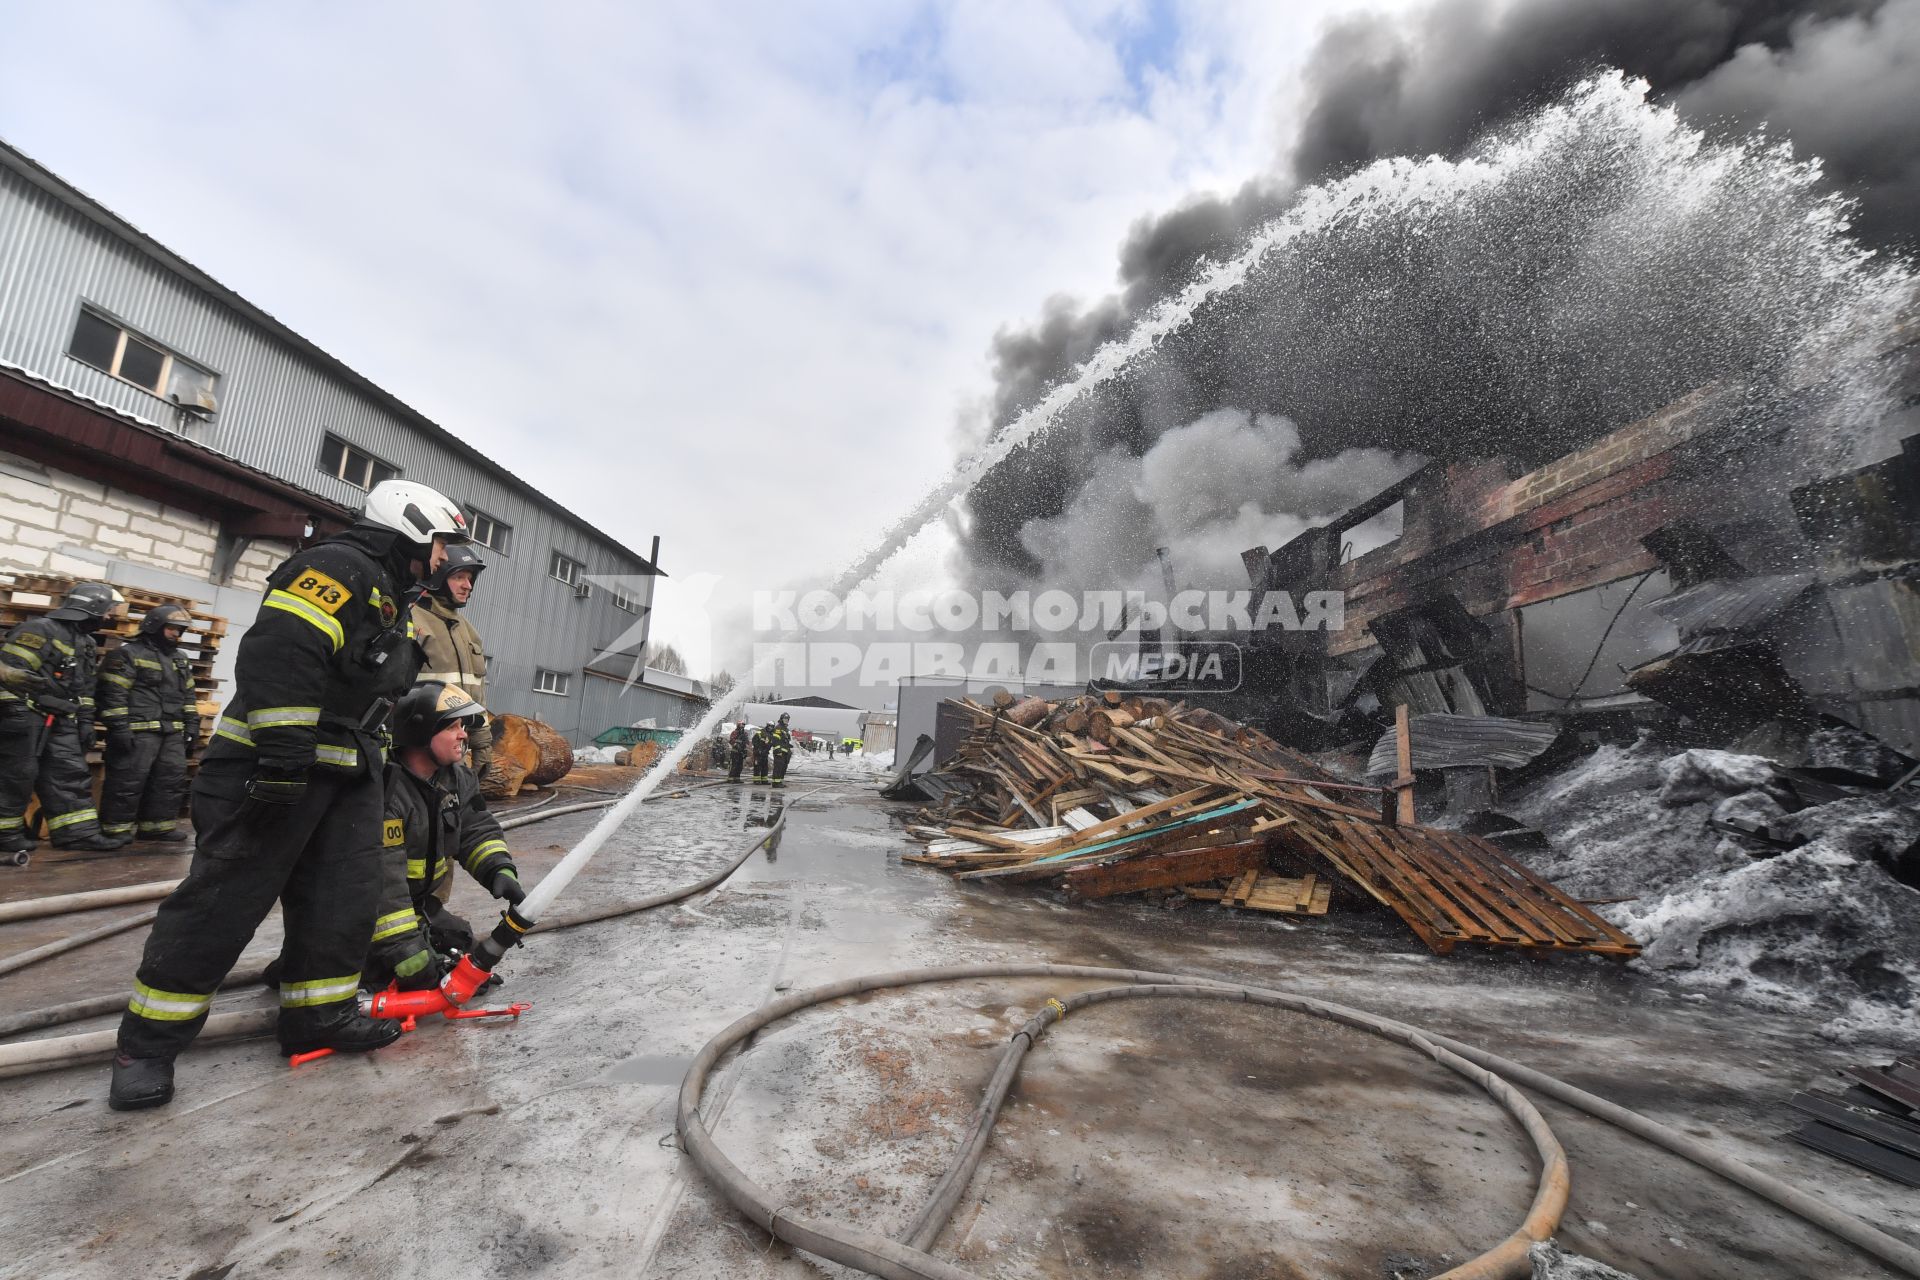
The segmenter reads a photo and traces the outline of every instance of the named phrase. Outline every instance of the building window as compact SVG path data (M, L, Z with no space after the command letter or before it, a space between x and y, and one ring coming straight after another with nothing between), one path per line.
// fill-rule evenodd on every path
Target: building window
M465 511L472 540L476 543L503 555L508 554L512 530L510 526L503 523L472 506L468 506Z
M553 551L550 564L550 576L566 584L577 588L577 593L583 595L587 594L588 588L584 579L585 565L557 551Z
M640 608L639 598L621 586L615 585L610 589L612 604L617 608L630 613L638 613Z
M561 696L565 696L569 693L570 673L559 672L545 669L535 669L534 691Z
M177 403L212 410L215 375L92 310L81 309L69 348L69 355L116 378Z
M380 483L397 477L401 474L397 467L382 461L336 437L329 434L324 439L319 462L320 469L326 473L364 490L369 490Z

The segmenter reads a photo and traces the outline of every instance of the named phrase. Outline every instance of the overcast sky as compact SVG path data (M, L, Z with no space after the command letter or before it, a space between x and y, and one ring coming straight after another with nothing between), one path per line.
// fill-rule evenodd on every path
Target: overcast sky
M1133 219L1273 168L1292 128L1299 64L1339 0L1217 0L1211 3L880 3L287 5L148 1L117 6L4 3L0 134L176 251L606 530L642 551L657 533L671 574L720 574L722 594L829 573L848 561L952 463L956 422L988 388L986 353L996 327L1030 321L1051 294L1091 297L1112 287L1116 251Z

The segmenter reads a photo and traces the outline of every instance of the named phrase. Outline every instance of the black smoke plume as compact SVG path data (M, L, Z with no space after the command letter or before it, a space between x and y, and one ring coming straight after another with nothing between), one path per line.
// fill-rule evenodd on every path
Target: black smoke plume
M1823 160L1828 187L1856 200L1854 234L1867 245L1906 251L1920 234L1920 0L1445 0L1412 19L1358 18L1330 27L1307 62L1308 104L1285 171L1262 175L1229 197L1206 196L1135 225L1119 253L1119 291L1087 306L1055 299L1035 326L1001 333L994 346L996 385L987 427L998 428L1192 275L1201 260L1227 256L1311 183L1342 176L1386 156L1461 155L1481 136L1538 107L1604 65L1647 80L1654 96L1709 132L1748 134L1760 128ZM1222 408L1289 417L1301 427L1303 462L1366 446L1427 454L1557 452L1636 405L1625 401L1553 406L1562 414L1552 425L1500 389L1513 375L1486 346L1431 340L1474 319L1450 313L1445 293L1433 292L1428 315L1410 315L1405 350L1344 352L1371 387L1356 389L1249 351L1247 337L1274 319L1255 302L1230 303L1163 346L1146 371L1083 398L1034 446L988 475L969 497L961 556L973 578L985 581L1024 579L1042 569L1029 526L1061 517L1110 458L1144 456L1166 432ZM1355 244L1336 276L1391 279L1394 263L1367 260L1367 254L1408 252L1407 244ZM1696 363L1643 386L1641 400L1690 389L1679 384L1710 366ZM1288 279L1282 288L1325 288L1325 280ZM1294 318L1314 314L1296 301L1283 310Z

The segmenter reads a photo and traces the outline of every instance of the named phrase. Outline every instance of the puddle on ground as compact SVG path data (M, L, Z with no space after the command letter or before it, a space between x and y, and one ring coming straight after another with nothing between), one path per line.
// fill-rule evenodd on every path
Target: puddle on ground
M692 1056L652 1055L641 1055L622 1060L607 1070L599 1079L603 1082L678 1086L684 1078L692 1060Z

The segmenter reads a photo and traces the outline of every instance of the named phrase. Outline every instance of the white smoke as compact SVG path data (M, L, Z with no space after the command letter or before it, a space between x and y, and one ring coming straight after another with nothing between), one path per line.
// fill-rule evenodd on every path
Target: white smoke
M1223 407L1163 433L1145 454L1135 457L1118 448L1097 458L1060 515L1028 521L1018 534L1021 545L1039 564L1036 583L1073 590L1160 590L1156 548L1168 547L1181 586L1234 587L1246 583L1240 553L1257 545L1276 547L1338 515L1416 469L1426 458L1374 447L1350 448L1330 458L1302 460L1303 441L1297 424L1283 416Z

